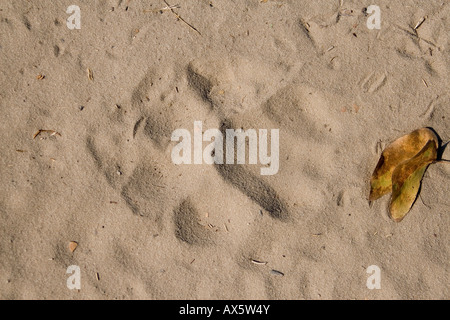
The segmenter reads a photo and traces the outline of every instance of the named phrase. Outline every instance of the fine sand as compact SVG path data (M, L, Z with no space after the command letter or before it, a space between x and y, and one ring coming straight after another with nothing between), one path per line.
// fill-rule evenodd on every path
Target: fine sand
M158 11L167 5L162 1L120 0L0 1L0 299L450 299L449 164L441 162L428 167L419 197L410 213L398 224L387 216L388 195L368 206L369 180L383 148L397 138L421 127L432 127L444 142L449 141L450 5L448 1L403 0L239 1L177 1L179 9ZM202 121L203 129L279 129L279 172L274 175L260 175L261 164L218 165L200 164L173 164L171 154L176 142L171 141L172 131L182 128L194 133L194 121ZM368 29L366 7L375 3L381 10L381 29ZM70 4L81 8L81 29L70 30L66 23ZM68 289L68 266L79 266L81 289ZM380 289L368 289L368 269L372 264L379 267ZM448 147L442 158L450 159Z

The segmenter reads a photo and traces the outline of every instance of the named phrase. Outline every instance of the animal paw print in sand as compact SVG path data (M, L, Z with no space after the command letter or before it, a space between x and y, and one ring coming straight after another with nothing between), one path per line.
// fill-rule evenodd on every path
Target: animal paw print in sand
M129 102L120 107L129 111L126 116L111 117L111 128L106 128L90 135L86 143L89 152L109 184L121 197L132 213L154 222L158 232L170 234L186 245L197 247L214 243L226 247L238 246L238 251L246 250L247 241L275 242L274 225L300 219L307 212L314 212L316 206L325 196L318 176L327 176L327 164L332 163L333 151L324 150L319 159L312 159L306 150L323 142L329 130L315 124L319 118L327 118L328 106L326 100L312 90L292 80L288 85L279 80L287 76L283 72L274 70L272 78L268 79L260 75L256 65L248 67L253 73L239 73L243 64L249 65L249 61L239 60L234 63L213 62L209 63L194 61L186 67L184 77L180 77L175 71L159 71L150 69L136 87ZM260 165L174 165L171 160L171 149L176 144L170 141L171 133L178 128L192 129L195 120L203 121L205 127L218 128L224 132L227 128L280 129L280 172L273 176L260 176ZM233 243L226 235L230 232L240 232L239 243ZM293 153L290 146L299 143L305 144L300 153ZM307 200L301 197L306 193L311 194ZM110 150L106 146L116 146L116 150ZM291 189L290 185L296 185L298 189ZM338 131L338 126L328 125Z

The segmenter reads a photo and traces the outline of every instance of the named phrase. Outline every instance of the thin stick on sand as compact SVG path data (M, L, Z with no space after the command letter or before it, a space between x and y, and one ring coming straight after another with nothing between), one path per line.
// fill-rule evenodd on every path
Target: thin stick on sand
M60 133L53 130L43 130L42 129L38 130L33 136L33 140L34 139L42 133L49 133L51 137L56 135L61 136L61 134Z
M194 26L190 24L186 21L177 13L173 10L174 5L173 7L164 0L164 2L167 6L166 8L172 12L177 18L179 20L186 24L189 27L196 32L201 36L201 34Z

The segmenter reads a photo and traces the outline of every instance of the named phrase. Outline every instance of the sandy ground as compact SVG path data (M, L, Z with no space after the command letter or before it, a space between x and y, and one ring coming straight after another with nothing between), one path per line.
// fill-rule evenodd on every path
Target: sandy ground
M420 127L432 127L444 141L449 141L450 2L445 0L307 1L177 1L180 21L172 11L156 11L167 6L163 1L117 0L12 1L0 0L0 286L0 299L449 299L450 248L448 191L450 166L444 162L430 166L423 180L421 196L403 222L395 223L387 216L388 195L368 206L369 180L384 145ZM173 131L181 127L193 132L194 121L202 121L204 130L212 128L279 129L279 173L261 176L260 165L175 165L171 159ZM373 3L381 8L381 29L368 30L364 8ZM81 29L70 30L66 24L68 6L76 4L81 8ZM80 266L81 290L69 290L67 267ZM380 267L381 289L370 290L366 285L371 264ZM73 252L68 248L71 240L79 244Z

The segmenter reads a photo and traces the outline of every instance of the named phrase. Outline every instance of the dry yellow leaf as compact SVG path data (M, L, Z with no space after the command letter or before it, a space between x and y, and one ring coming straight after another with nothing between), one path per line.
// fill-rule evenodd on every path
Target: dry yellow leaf
M412 158L418 154L430 140L434 142L437 148L439 144L437 136L431 129L425 128L421 128L407 135L400 137L385 148L382 153L378 163L373 173L370 183L370 191L369 200L373 201L392 191L392 175L397 166L406 161Z
M429 164L433 163L437 158L437 144L431 139L416 156L402 163L396 167L392 175L393 189L391 201L389 209L390 216L394 221L399 222L403 219L410 210L416 200L420 187L423 176Z

